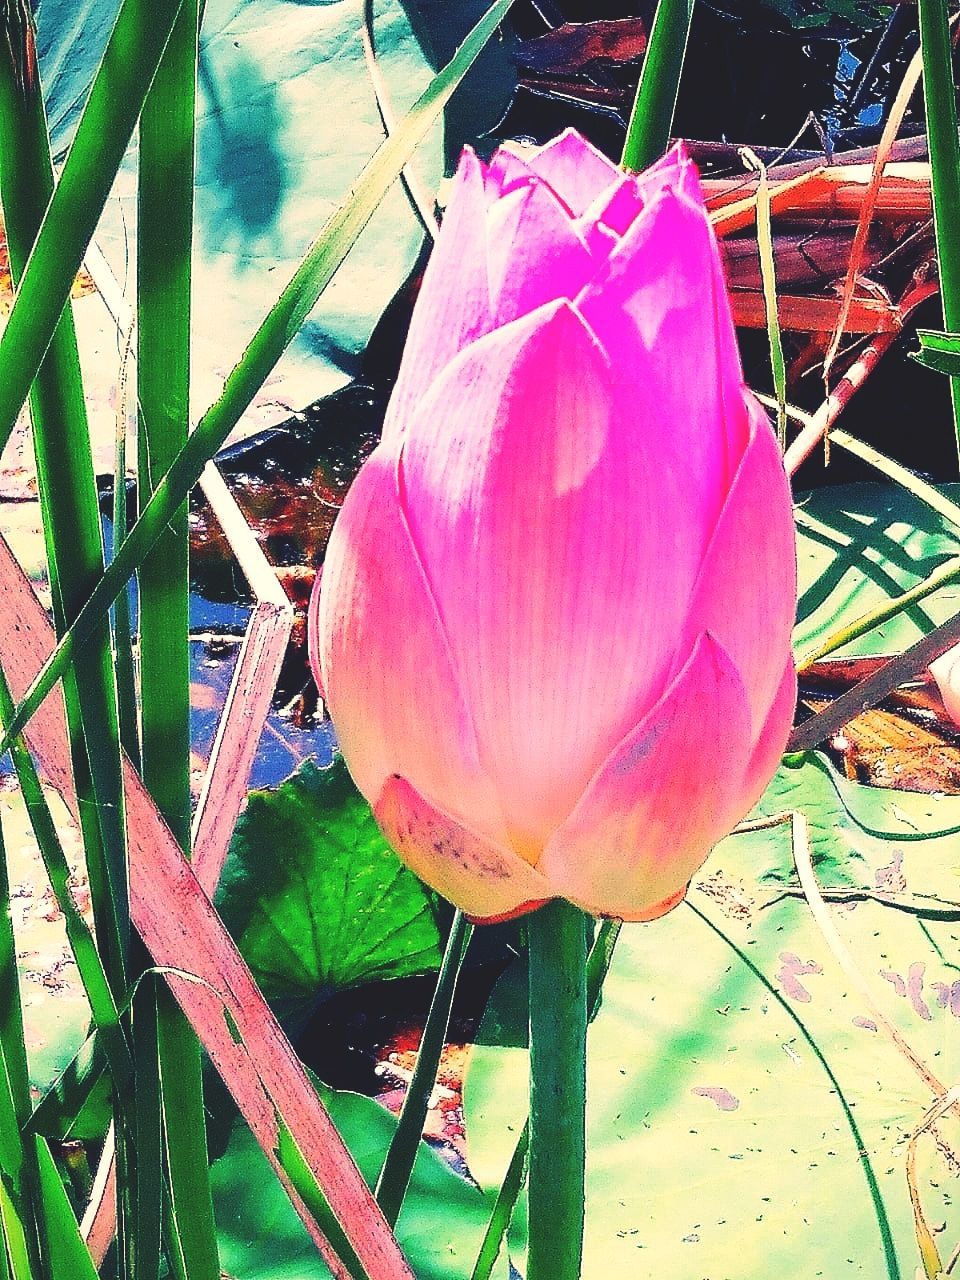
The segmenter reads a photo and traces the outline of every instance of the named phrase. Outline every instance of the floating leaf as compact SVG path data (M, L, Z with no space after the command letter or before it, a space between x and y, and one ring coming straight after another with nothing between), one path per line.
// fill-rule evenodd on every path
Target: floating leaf
M400 862L384 840L367 805L354 786L340 758L325 770L309 762L275 791L254 791L238 824L218 892L217 905L266 996L289 1012L302 1011L337 991L371 981L425 973L440 966L440 937L434 896Z
M71 1061L87 1035L89 1008L64 928L19 791L0 793L0 820L3 824L23 1005L24 1027L32 1085L45 1090ZM78 870L79 899L89 912L89 897L84 878L79 878L82 868L79 835L56 796L47 795L53 807L69 860Z
M258 1146L241 1122L235 1126L226 1152L212 1167L212 1182L219 1233L222 1267L233 1280L322 1280L330 1274ZM418 1280L457 1280L470 1274L489 1214L489 1204L475 1187L467 1183L426 1146L421 1144L398 1228L399 1243ZM397 1120L371 1099L317 1085L322 1100L370 1186L374 1185ZM503 1261L494 1276L506 1276L506 1265Z
M199 60L194 321L192 357L194 411L199 412L220 395L224 377L330 213L342 202L364 164L382 140L383 129L361 39L362 5L340 3L290 3L285 0L209 0L204 9ZM350 381L373 326L412 268L423 242L423 228L398 184L387 196L340 272L243 419L240 435L285 418ZM487 6L480 0L438 4L375 0L374 36L379 67L395 118L400 118ZM117 0L43 0L38 13L40 67L56 153L65 151L117 7ZM469 104L455 104L446 128L435 126L412 163L426 191L435 193L443 173L445 145L451 153L496 122L514 86L508 41L493 40L465 88ZM98 462L107 471L113 435L112 389L117 380L116 333L103 305L92 298L76 312L82 354L93 376L89 395ZM129 256L135 237L136 156L129 155L95 237L119 281L133 278Z
M849 984L802 899L782 892L794 883L788 826L731 837L716 848L691 893L690 902L653 924L625 927L604 991L603 1007L590 1032L588 1075L588 1163L585 1280L640 1273L675 1280L696 1276L765 1280L774 1275L912 1277L918 1258L905 1168L906 1141L931 1102L931 1091L879 1027L875 1012ZM828 890L861 886L915 900L957 894L956 823L960 800L878 792L838 779L822 761L810 760L779 773L761 806L761 814L799 806L809 817L817 873ZM833 919L886 1016L948 1087L960 1068L960 967L956 966L960 929L955 921L926 919L870 899L830 905ZM465 1098L468 1165L483 1187L499 1184L525 1115L525 976L519 961L496 989L468 1070ZM926 1210L948 1255L960 1232L951 1174L955 1160L952 1117L920 1154L920 1190ZM513 1259L521 1270L525 1236L521 1208L510 1234Z
M960 554L960 531L909 492L896 485L871 483L829 487L798 498L799 619L795 633L795 645L800 655L813 648L842 625L924 580L942 563ZM954 582L837 651L848 656L899 652L960 609L960 585ZM941 490L957 502L960 486L946 485Z

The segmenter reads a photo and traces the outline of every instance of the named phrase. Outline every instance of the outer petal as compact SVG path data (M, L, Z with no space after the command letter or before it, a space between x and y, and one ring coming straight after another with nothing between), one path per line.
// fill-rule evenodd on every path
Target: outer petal
M748 421L741 394L742 378L726 293L716 293L722 285L717 248L703 208L673 189L666 189L644 210L576 302L608 351L620 379L625 408L648 430L658 432L660 469L675 473L705 532L712 529L748 438Z
M744 775L743 788L746 812L759 800L775 772L787 745L796 709L797 679L792 653L788 658L776 696L762 728Z
M308 607L307 628L308 658L311 669L321 700L325 700L325 692L321 667L319 621L320 599L320 592L322 576L322 564L317 571Z
M424 881L473 918L483 920L517 915L525 905L534 906L556 895L540 874L508 847L499 846L475 834L429 804L403 777L389 779L374 807L375 816L388 841L408 866Z
M758 737L783 679L784 664L791 651L791 635L796 609L796 548L791 496L777 443L766 416L749 393L745 393L750 412L751 437L708 546L691 603L682 651L687 651L698 635L707 630L725 647L744 681L752 712L753 736Z
M540 149L528 160L529 168L548 183L575 217L579 217L603 190L619 180L620 172L616 165L588 142L575 129L570 128Z
M498 148L493 154L485 171L485 187L491 201L507 194L518 187L528 185L533 175L529 165L529 151L524 155L512 145L505 145Z
M487 220L487 263L492 329L506 324L558 298L574 299L596 270L595 259L557 198L543 182L535 179L503 196L490 208Z
M596 773L571 816L550 840L538 868L558 893L594 912L636 920L662 913L682 897L683 890L712 847L749 808L740 790L745 750L749 750L749 709L738 673L721 646L707 635L700 638L689 660L660 703L618 744Z
M432 251L412 318L401 365L384 424L383 441L395 440L402 434L411 409L439 371L462 348L492 327L486 260L486 223L488 198L484 190L483 166L469 147L463 152L445 215L443 232Z
M402 472L408 521L439 608L467 703L473 710L483 768L494 781L517 849L534 863L544 841L569 812L609 748L662 694L701 556L701 533L696 521L677 517L687 509L686 497L660 468L656 427L613 412L609 367L589 330L569 303L556 303L488 336L460 355L432 386L405 436Z
M424 795L454 811L470 813L475 829L495 834L502 831L493 791L480 770L474 729L451 662L446 638L397 498L395 456L381 446L367 460L350 489L331 536L324 565L315 631L323 686L346 763L361 792L374 804L392 774L407 776Z

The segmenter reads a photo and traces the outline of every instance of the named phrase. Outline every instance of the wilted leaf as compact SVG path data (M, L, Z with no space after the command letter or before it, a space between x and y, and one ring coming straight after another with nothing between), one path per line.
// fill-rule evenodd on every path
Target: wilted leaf
M528 71L540 74L576 74L599 62L619 64L640 61L646 47L647 39L645 25L639 17L578 23L565 23L543 35L523 42L517 50L517 65Z

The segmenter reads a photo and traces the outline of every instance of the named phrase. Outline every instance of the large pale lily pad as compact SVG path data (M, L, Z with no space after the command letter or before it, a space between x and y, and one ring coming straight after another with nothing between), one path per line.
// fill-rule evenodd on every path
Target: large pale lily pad
M906 1175L906 1144L934 1093L879 1027L876 1015L843 973L795 886L787 827L731 837L714 850L687 905L652 925L626 926L605 989L603 1007L589 1035L589 1154L585 1278L647 1273L661 1280L767 1280L771 1277L912 1276L918 1261ZM759 812L799 807L812 823L814 856L826 889L842 896L829 910L884 1013L946 1087L960 1071L960 929L955 918L926 918L914 908L941 894L955 905L960 867L955 834L959 800L878 792L843 782L819 759L781 770ZM525 1114L524 975L519 962L496 991L469 1069L465 1100L469 1165L484 1187L498 1184ZM955 1245L960 1227L953 1191L956 1125L952 1117L940 1125L940 1147L930 1136L920 1141L920 1195L946 1257ZM512 1253L521 1268L525 1234L521 1209L512 1234ZM852 886L876 894L853 900Z
M20 794L7 777L0 795L0 810L20 980L20 989L31 1082L37 1090L44 1091L69 1064L87 1036L89 1009L57 905ZM47 794L70 865L75 869L76 899L91 923L89 896L82 860L80 835L57 795Z
M222 382L325 220L346 197L355 179L384 136L360 37L363 6L355 0L207 0L203 20L199 74L192 409L198 415L218 396ZM398 183L388 196L240 425L238 436L277 421L348 382L375 322L410 270L423 243L423 228ZM40 65L56 154L65 152L118 6L116 0L42 0L38 8ZM458 44L484 6L473 0L443 5L443 20L429 0L376 0L374 29L378 61L392 109L398 117L412 104L452 45ZM447 142L439 122L419 149L412 166L428 194L435 191L442 175L445 145L451 152L493 124L506 103L510 85L508 45L496 39L464 88L472 112L468 120L456 106ZM99 297L78 300L76 311L100 468L110 470L118 363L116 334ZM135 171L131 153L95 237L131 300L135 275Z
M842 625L911 588L953 557L960 555L960 529L903 488L890 484L854 484L827 488L799 497L797 507L799 588L798 621L794 644L800 655L813 648ZM899 652L960 609L960 583L955 582L837 651L846 656ZM960 501L960 485L947 485L942 492L955 502Z

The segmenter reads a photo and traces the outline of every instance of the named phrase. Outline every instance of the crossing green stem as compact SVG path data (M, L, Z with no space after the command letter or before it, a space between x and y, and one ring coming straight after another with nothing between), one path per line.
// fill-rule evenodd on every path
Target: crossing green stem
M435 1086L441 1053L445 1042L458 976L474 927L457 911L449 934L438 980L426 1022L414 1070L395 1131L377 1183L376 1197L388 1223L395 1226L404 1199L423 1132L430 1096Z

